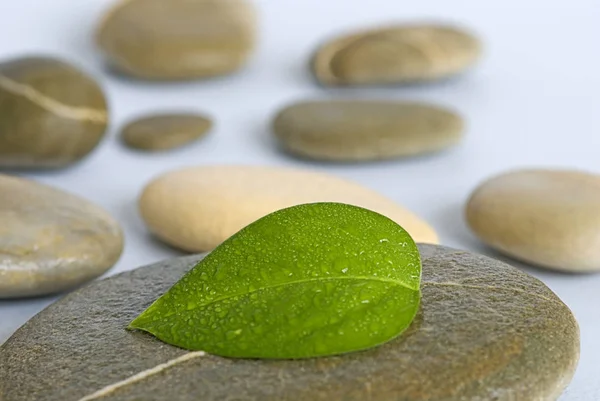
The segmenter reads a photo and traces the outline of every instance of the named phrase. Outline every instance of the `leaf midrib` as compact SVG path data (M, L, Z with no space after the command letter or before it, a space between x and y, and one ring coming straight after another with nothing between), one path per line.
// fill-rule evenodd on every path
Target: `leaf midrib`
M416 289L411 287L404 283L399 281L379 277L359 276L337 276L335 277L329 277L311 278L276 284L270 285L253 290L241 293L237 293L217 298L188 310L194 310L203 307L225 300L241 296L249 295L260 291L291 285L308 283L311 282L316 282L340 280L362 280L389 283L417 292L420 287Z

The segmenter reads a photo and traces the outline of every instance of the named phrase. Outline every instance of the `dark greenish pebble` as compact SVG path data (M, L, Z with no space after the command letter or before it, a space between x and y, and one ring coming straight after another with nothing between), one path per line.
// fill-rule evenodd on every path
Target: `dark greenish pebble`
M149 151L155 151L168 150L184 146L204 136L210 129L212 125L211 120L200 115L185 113L179 113L177 114L165 114L149 116L138 119L126 125L122 131L122 140L128 146L135 149Z
M301 102L287 107L278 113L273 124L273 131L283 148L291 153L308 158L333 161L369 161L419 155L439 151L456 144L462 139L464 126L462 118L452 111L437 106L424 104L392 101L356 100L326 100Z
M93 150L104 136L108 122L107 102L102 90L92 77L66 62L50 57L33 56L11 60L0 64L0 168L54 168L67 166L83 158Z
M341 36L327 42L318 49L311 61L311 69L315 77L321 84L334 86L361 85L409 84L445 79L461 73L473 65L480 57L481 45L478 39L470 33L458 27L440 24L405 24L372 29Z
M46 295L69 289L100 276L114 265L120 257L123 247L123 236L120 226L109 214L99 207L81 198L36 182L6 175L0 175L0 299Z
M423 264L422 307L412 326L398 338L378 348L341 356L294 361L274 360L236 360L189 352L166 344L145 333L128 331L124 328L184 274L202 256L194 256L163 262L97 282L62 299L38 315L16 332L0 349L0 393L5 401L34 400L57 401L218 400L405 401L526 400L555 401L571 379L578 361L579 349L579 329L571 311L540 281L506 264L483 256L432 245L420 245Z

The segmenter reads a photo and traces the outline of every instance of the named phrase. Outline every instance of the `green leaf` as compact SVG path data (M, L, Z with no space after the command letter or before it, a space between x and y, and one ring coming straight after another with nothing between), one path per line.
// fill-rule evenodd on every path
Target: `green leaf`
M129 328L147 331L167 343L191 350L201 350L221 356L245 358L303 358L339 354L366 349L385 343L398 335L410 325L418 309L420 298L421 261L417 247L407 232L390 219L367 209L336 203L317 203L291 207L273 213L251 224L224 242L198 264L167 292L130 324Z

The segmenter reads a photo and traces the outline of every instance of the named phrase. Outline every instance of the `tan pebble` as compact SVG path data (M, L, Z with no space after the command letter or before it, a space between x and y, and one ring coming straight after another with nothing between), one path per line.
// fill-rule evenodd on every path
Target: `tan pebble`
M135 120L127 124L122 130L121 137L124 143L128 146L135 149L147 151L160 151L169 150L182 147L203 137L210 129L212 125L211 120L203 116L191 113L172 113L168 114L159 114L143 117Z
M492 247L517 259L536 265L556 270L571 272L587 272L600 271L600 176L578 171L532 169L509 172L490 179L482 184L475 190L467 204L466 215L469 226L480 239Z
M123 236L120 226L107 212L83 199L56 189L28 180L0 174L0 298L8 298L45 295L62 291L74 287L101 275L113 266L120 257L123 247Z
M308 158L333 161L347 161L351 162L379 160L413 156L440 151L456 144L462 139L464 126L462 118L452 111L438 106L409 102L365 100L323 100L296 103L281 110L276 117L273 124L273 130L283 147L290 152Z
M481 45L478 39L466 31L457 27L438 24L407 24L367 30L342 36L329 41L319 48L311 61L311 68L317 80L324 85L366 85L416 83L444 79L461 73L477 61L481 52Z
M252 4L245 0L123 0L110 10L101 23L97 33L97 43L111 65L122 72L140 78L166 80L201 78L227 74L237 70L244 65L254 47L256 32L256 15Z
M405 228L417 242L438 243L437 234L429 225L409 211L386 197L352 182L333 176L307 171L270 167L248 166L203 166L174 171L158 177L146 186L139 200L141 214L150 231L169 244L191 252L197 252L211 250L239 230L257 219L277 210L299 204L328 201L351 204L367 208L387 216Z

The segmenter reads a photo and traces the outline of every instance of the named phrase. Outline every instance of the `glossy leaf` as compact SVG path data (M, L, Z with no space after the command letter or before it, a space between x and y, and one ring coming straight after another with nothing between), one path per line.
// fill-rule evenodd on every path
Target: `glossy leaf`
M198 264L167 292L131 323L130 328L147 331L167 343L191 350L201 350L221 356L247 358L303 358L338 354L370 348L393 339L409 326L417 311L420 298L421 263L418 249L408 233L393 221L379 214L359 207L334 203L316 203L292 207L275 212L251 224L224 242Z

